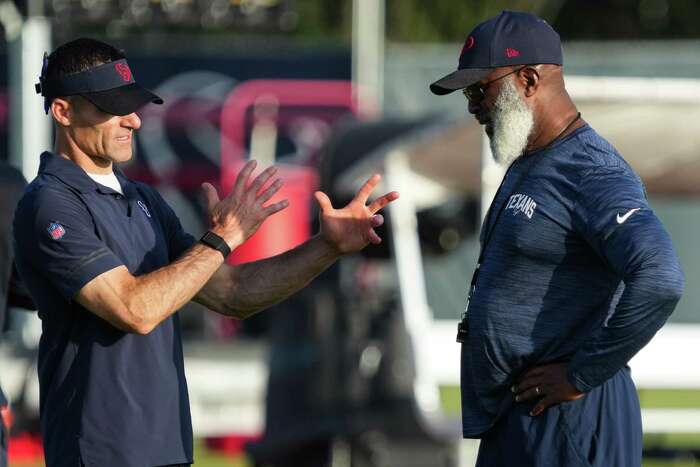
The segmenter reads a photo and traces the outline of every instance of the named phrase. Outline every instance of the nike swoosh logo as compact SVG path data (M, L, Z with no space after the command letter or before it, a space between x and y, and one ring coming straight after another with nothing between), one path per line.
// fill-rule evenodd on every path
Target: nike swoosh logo
M629 211L623 215L621 216L618 212L616 219L618 224L622 224L623 223L633 214L637 211L641 209L642 208L634 208Z

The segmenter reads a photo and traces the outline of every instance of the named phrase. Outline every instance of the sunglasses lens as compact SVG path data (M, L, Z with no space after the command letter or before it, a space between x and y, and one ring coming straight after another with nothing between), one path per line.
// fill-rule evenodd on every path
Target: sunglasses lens
M484 99L484 94L482 90L479 86L473 85L464 89L464 94L466 98L470 101L477 103Z

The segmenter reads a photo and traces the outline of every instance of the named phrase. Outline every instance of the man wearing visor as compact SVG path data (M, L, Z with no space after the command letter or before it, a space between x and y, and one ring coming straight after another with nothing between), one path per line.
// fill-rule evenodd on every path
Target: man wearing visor
M642 438L639 402L627 362L654 336L674 309L683 291L683 273L666 231L650 207L642 183L620 154L584 121L566 91L562 71L562 53L559 35L543 20L531 14L507 11L478 25L468 36L460 54L458 70L431 84L432 93L443 95L462 89L469 111L485 129L495 161L509 168L484 220L480 238L481 252L468 293L467 306L457 332L462 345L461 379L463 435L481 440L477 466L641 466Z
M230 195L220 200L214 186L203 184L211 228L198 242L183 230L176 216L155 189L126 178L117 165L132 158L132 138L141 123L136 111L146 103L163 103L159 97L138 85L123 54L103 42L80 38L59 47L46 58L37 91L44 97L46 110L56 124L55 151L42 154L39 175L30 183L16 210L14 229L17 267L38 307L43 326L39 359L41 421L47 466L128 467L175 466L192 464L192 431L177 310L192 299L219 313L241 319L288 297L333 263L342 254L354 252L381 240L373 229L384 222L378 211L399 196L393 192L366 203L380 177L371 177L348 206L337 211L323 192L315 195L320 207L321 232L296 249L266 260L235 266L225 264L226 255L252 235L267 217L287 207L287 201L268 202L282 184L271 167L254 177L255 162L245 164Z

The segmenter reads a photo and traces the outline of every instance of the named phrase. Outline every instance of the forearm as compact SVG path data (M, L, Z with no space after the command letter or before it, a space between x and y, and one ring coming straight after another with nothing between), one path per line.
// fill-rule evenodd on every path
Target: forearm
M627 280L625 289L615 310L605 325L592 335L574 356L569 366L568 374L570 382L580 390L585 392L602 383L611 377L625 365L642 348L646 345L666 321L674 309L682 293L683 287L683 276L677 263L670 268L667 263L663 271L658 268L646 271Z
M222 314L242 319L283 300L305 286L337 260L340 254L319 236L315 236L300 246L277 256L258 261L225 268L197 295L196 300L211 309Z
M126 308L139 333L147 333L193 298L223 262L223 257L220 252L201 244L196 244L173 263L150 273L135 277L123 295L126 299Z

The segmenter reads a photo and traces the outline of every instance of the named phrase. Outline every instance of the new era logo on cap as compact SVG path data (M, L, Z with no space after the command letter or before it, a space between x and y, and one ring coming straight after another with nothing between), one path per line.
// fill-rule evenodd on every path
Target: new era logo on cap
M552 64L559 65L563 64L560 37L547 22L532 14L512 11L504 11L499 15L479 24L470 33L462 48L459 59L458 69L430 85L431 92L440 95L464 88L485 78L496 68L518 65Z

